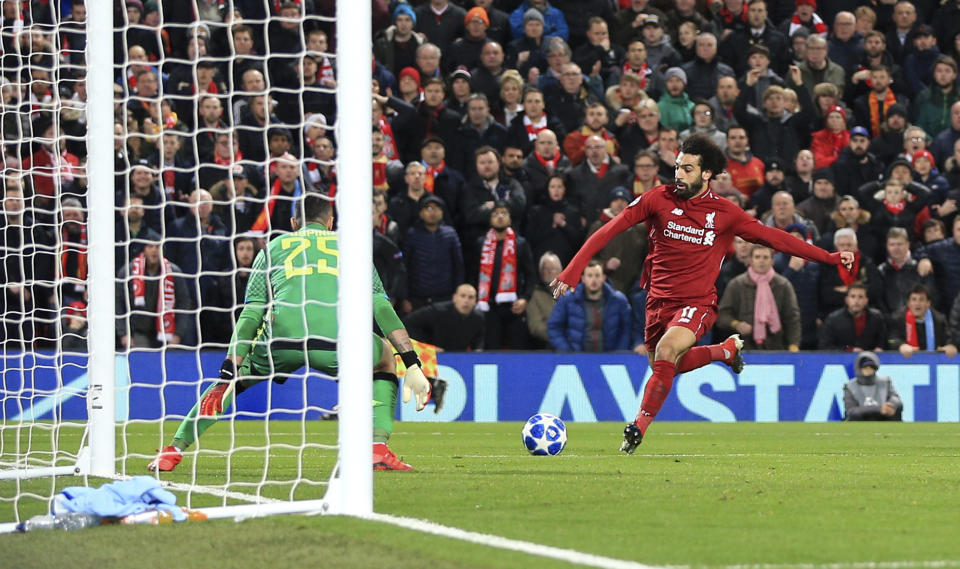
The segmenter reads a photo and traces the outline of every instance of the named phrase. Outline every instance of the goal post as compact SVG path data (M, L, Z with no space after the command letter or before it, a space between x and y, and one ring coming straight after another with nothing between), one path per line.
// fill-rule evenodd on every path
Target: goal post
M371 6L363 2L337 2L335 16L306 15L337 34L337 47L326 52L271 52L268 33L274 23L292 20L271 15L289 4L267 0L252 3L264 16L212 27L229 53L188 60L177 54L142 63L130 60L131 32L144 29L130 24L110 2L86 1L84 72L62 70L83 78L87 95L79 103L83 136L58 134L60 115L68 104L56 84L66 55L78 48L66 45L64 15L52 14L53 25L37 26L37 37L49 42L53 95L39 107L54 116L54 146L72 137L85 142L86 164L74 165L74 172L86 180L83 195L85 272L78 282L85 286L86 307L76 309L57 292L66 280L63 202L68 196L56 188L50 198L54 207L43 229L52 241L34 259L49 259L57 274L41 284L52 290L48 339L38 351L25 341L19 350L4 337L0 352L0 533L13 530L12 523L39 512L64 486L98 485L144 473L157 448L166 446L178 424L214 377L226 349L226 341L201 338L187 349L165 341L154 347L121 343L117 320L139 313L155 314L159 333L164 331L164 272L160 273L157 307L133 304L129 288L135 277L117 268L116 251L135 240L113 231L134 206L115 190L121 183L128 196L138 170L150 170L162 199L165 176L187 176L192 191L202 190L202 169L220 166L231 180L237 170L259 172L265 178L260 197L247 200L264 209L270 201L271 158L203 162L194 139L189 166L163 166L164 123L152 133L128 131L129 106L139 99L128 83L133 65L148 66L161 81L153 104L186 102L197 110L203 93L191 95L164 85L167 64L179 65L195 78L206 60L214 62L230 90L218 94L228 126L208 134L233 141L246 135L256 137L266 149L273 128L303 137L317 121L305 112L303 77L299 89L273 82L273 56L303 61L308 53L335 61L337 90L320 86L315 90L336 98L336 122L323 123L323 136L336 139L336 205L339 243L338 384L308 372L291 375L286 383L263 382L251 405L241 396L220 420L210 439L198 439L173 477L159 472L159 482L179 496L178 504L205 511L211 517L244 517L303 512L367 516L373 512L372 438L372 346L371 99ZM234 73L235 52L231 26L261 29L267 48L254 58L265 84L248 92ZM273 95L300 102L295 123L274 123L270 111L262 129L242 125L235 106L265 95L268 108ZM157 0L160 21L155 36L160 46L184 36L196 46L203 23L163 20L176 0ZM168 244L186 243L200 254L203 236L186 238L172 233L162 217L171 202L144 203L145 215L161 215L161 258ZM3 69L4 75L21 77L14 87L27 99L34 83L29 43L24 54L2 58L4 65L17 60L18 69ZM117 137L124 152L130 142L156 144L162 163L145 166L129 158L118 159ZM65 349L66 320L81 310L88 326L85 352ZM3 178L61 174L60 165L47 172L33 161L5 167ZM334 163L316 158L305 143L298 156L298 182L306 185L307 162L329 167ZM169 311L197 324L207 308L199 304ZM41 133L25 128L17 148L31 148L47 141ZM211 309L216 319L233 321L243 300L240 296L231 306ZM244 198L231 193L212 202L235 214ZM208 270L198 267L195 277L234 278L239 269ZM32 33L28 17L26 25L2 21L4 36ZM26 125L38 106L16 108L18 124ZM183 141L206 134L195 115ZM332 415L339 420L324 423L323 439L316 439L318 418ZM219 237L232 254L238 232ZM188 281L192 275L173 272L170 281ZM307 46L305 26L300 23L300 44Z

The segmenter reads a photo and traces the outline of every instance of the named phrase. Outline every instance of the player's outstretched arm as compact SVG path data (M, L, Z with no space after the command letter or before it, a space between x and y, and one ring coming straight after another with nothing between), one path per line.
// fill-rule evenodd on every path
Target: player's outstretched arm
M759 221L744 215L745 222L738 228L737 234L745 240L750 242L763 244L785 253L829 265L838 265L842 264L848 268L852 267L855 255L851 252L844 252L830 253L823 249L796 238L786 232L776 228L766 226Z
M587 263L614 237L642 220L644 210L641 206L642 200L638 200L626 208L612 220L606 223L591 236L587 240L567 266L555 280L549 284L554 297L557 298L575 288Z

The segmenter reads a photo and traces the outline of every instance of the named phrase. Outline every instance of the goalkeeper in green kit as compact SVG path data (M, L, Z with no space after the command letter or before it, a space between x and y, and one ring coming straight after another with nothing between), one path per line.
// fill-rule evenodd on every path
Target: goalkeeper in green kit
M148 466L149 471L172 471L181 461L183 451L205 432L232 403L234 398L255 383L291 373L304 366L335 376L337 372L337 315L339 252L336 232L330 231L333 221L332 205L323 196L307 193L301 202L301 220L292 219L294 232L276 237L256 256L248 284L245 305L236 325L226 358L221 367L219 380L208 387L180 425L171 444L163 449ZM403 388L404 403L415 395L418 412L424 408L431 395L431 386L420 368L420 363L409 338L387 297L379 277L374 269L373 299L375 321L389 341L374 334L373 351L374 438L373 467L377 470L412 470L411 466L399 460L386 443L392 431L399 382L396 373L396 362L390 344L396 349L407 368Z

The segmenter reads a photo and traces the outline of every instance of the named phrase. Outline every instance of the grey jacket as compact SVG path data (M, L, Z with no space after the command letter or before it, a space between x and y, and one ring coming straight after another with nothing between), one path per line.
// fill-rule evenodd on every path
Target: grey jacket
M874 353L865 351L860 353L857 357L854 365L856 376L845 384L844 389L845 420L850 421L881 420L901 420L903 404L889 377L881 376L877 373L870 377L864 377L861 371L861 362L866 359L870 359L879 369L879 360ZM896 414L892 416L886 416L881 413L881 408L884 402L890 402L896 409Z

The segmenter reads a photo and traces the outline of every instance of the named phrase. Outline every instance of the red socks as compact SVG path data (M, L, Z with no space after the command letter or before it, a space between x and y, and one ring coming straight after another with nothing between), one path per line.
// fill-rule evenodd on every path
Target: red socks
M689 349L680 359L677 364L676 374L681 374L704 366L714 361L725 361L728 359L721 344L716 344L705 346L695 346Z
M676 367L672 362L665 360L658 360L653 362L653 373L646 385L640 411L635 422L643 434L662 406L673 385L673 380L676 373Z

